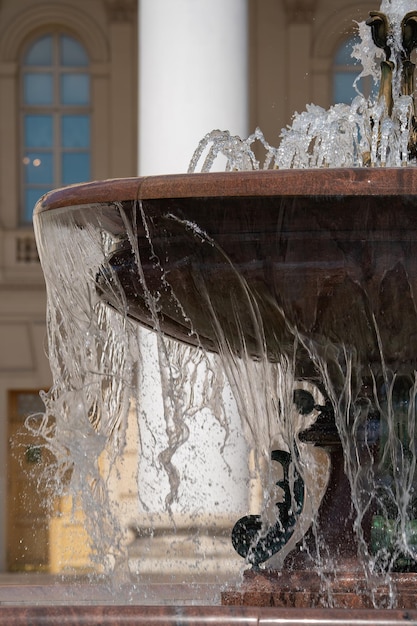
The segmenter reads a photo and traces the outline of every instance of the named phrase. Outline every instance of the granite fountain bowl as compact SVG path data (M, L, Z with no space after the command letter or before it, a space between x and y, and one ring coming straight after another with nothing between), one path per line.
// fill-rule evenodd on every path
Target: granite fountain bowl
M408 167L230 172L123 179L89 183L50 192L36 205L35 220L41 221L53 214L64 224L70 213L81 226L86 220L111 233L115 242L102 273L97 276L97 288L102 298L115 307L126 307L127 314L149 328L157 328L172 338L216 351L224 340L235 353L245 352L256 359L265 352L272 362L280 354L294 351L294 335L311 340L317 347L329 345L353 347L362 366L377 364L381 359L404 375L415 370L417 353L416 312L414 297L417 287L417 256L414 249L417 236L417 169ZM302 348L296 358L300 375L308 376L311 360Z

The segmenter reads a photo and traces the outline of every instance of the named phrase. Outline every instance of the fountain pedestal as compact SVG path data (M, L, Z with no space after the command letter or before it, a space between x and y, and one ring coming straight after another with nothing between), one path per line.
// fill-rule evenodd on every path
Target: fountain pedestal
M354 530L355 515L352 506L352 498L350 482L345 472L343 448L332 413L328 411L323 413L312 427L300 435L301 441L313 443L323 448L330 458L327 488L313 525L296 547L285 559L283 569L279 571L255 567L244 572L244 584L238 589L222 593L223 605L271 606L304 608L334 606L341 608L358 609L372 608L375 601L377 606L389 606L392 592L394 587L400 608L417 608L417 601L412 590L417 582L417 574L398 575L392 586L377 584L372 590L373 596L369 596L370 584L365 575L363 564L359 557L357 536ZM370 545L373 511L371 507L362 521L363 539Z

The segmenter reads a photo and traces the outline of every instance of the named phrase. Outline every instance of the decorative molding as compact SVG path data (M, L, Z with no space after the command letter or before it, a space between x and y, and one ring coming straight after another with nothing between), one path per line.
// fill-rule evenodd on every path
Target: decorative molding
M323 22L315 33L313 47L313 58L325 60L329 63L328 70L333 60L333 55L340 44L345 40L355 34L357 27L357 23L367 19L369 15L369 2L362 0L361 2L343 7L340 7L338 11L333 13Z
M106 0L106 6L109 20L112 22L130 22L134 21L137 13L137 8L138 0Z
M23 43L30 33L44 29L50 25L61 26L74 32L85 46L91 59L98 62L106 62L108 58L108 42L96 20L87 13L83 12L79 8L63 2L43 2L22 10L15 14L8 24L0 25L0 61L16 61Z
M39 257L38 253L35 239L34 235L30 234L25 235L16 237L16 264L39 264Z
M284 0L284 4L287 15L287 18L290 23L310 23L314 17L317 5L317 0Z

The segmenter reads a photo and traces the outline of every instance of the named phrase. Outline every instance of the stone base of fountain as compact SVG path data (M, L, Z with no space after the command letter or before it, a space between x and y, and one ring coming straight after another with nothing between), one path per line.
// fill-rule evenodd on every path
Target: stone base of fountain
M416 623L417 611L387 610L351 610L347 618L345 609L278 609L273 607L223 606L225 607L203 606L70 606L42 607L38 606L22 607L0 607L0 626L46 626L57 623L64 623L68 626L76 625L103 626L150 626L176 626L180 624L198 626L210 625L239 626L255 625L260 626L298 626L323 623L344 626L357 623L363 626L399 626L406 623Z
M241 571L241 559L233 549L230 540L230 529L232 521L222 526L218 524L211 527L207 525L203 532L197 527L190 524L178 524L174 530L171 524L137 525L133 530L136 536L134 541L128 546L129 571L142 580L175 581L198 583L200 581L214 583L220 579L226 581L237 580L236 572Z
M391 588L386 584L377 584L372 587L372 596L369 590L369 585L364 576L354 572L339 573L335 576L328 575L325 579L309 570L289 572L250 570L245 572L243 583L239 589L225 591L222 595L222 604L228 606L255 606L262 607L271 606L285 608L323 608L328 607L330 598L333 606L342 609L370 609L374 606L389 606L391 602L390 598L394 592L396 599L396 608L401 609L417 609L417 597L415 591L417 583L417 573L391 573Z

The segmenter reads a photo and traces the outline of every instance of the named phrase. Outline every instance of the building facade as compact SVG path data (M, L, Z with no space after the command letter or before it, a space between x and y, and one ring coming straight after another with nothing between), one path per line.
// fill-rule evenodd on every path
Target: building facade
M24 416L38 407L38 391L50 387L51 378L46 355L45 288L31 225L31 208L34 199L50 188L78 181L133 176L146 171L146 143L138 150L141 114L152 101L152 93L140 89L140 61L145 58L144 41L152 41L158 30L158 15L154 14L151 23L140 23L140 16L145 14L139 0L44 0L35 3L31 0L0 0L0 572L12 567L15 562L22 570L38 562L48 570L48 557L37 552L31 559L10 552L11 527L32 528L34 519L25 520L26 503L18 496L26 489L18 477L22 465L14 462L21 452L9 442L23 422ZM352 70L348 60L345 68L338 54L355 32L355 24L380 7L368 1L340 0L239 0L247 13L242 36L247 52L240 57L244 70L246 97L246 126L249 132L259 126L271 145L278 145L281 128L290 123L293 112L301 112L310 101L327 108L333 103L336 72ZM29 463L36 461L36 447L23 442L25 459ZM180 2L184 12L184 0L157 0L161 11L164 3ZM172 96L180 101L184 95L179 86ZM151 135L159 142L159 131L156 126ZM212 46L220 45L213 29ZM231 34L236 26L229 17ZM221 8L216 18L222 20ZM198 106L193 115L199 116Z

